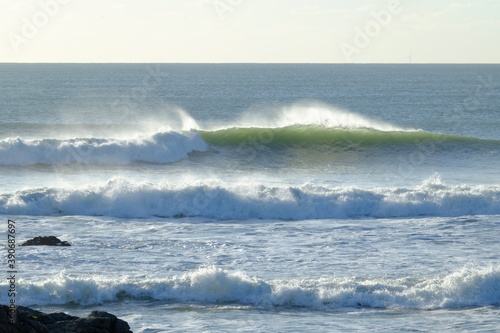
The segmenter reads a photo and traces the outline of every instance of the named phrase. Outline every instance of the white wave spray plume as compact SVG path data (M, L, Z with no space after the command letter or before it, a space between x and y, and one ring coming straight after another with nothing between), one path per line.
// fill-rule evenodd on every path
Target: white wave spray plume
M258 111L252 110L246 113L241 117L237 127L256 127L279 128L300 125L309 125L333 128L340 128L351 129L360 128L373 129L383 131L412 131L415 129L407 129L396 126L389 123L371 119L367 117L351 111L339 108L319 102L304 101L274 109L267 109L265 113L263 110Z

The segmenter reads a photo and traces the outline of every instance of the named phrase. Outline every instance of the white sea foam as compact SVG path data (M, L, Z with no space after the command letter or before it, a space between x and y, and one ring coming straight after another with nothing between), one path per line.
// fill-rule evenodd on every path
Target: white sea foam
M443 276L417 277L408 276L396 279L382 278L363 279L359 278L325 278L309 280L274 280L266 281L238 271L228 271L216 268L203 268L183 274L162 278L114 278L96 276L86 277L72 277L61 273L47 280L33 282L23 279L19 279L18 302L24 305L67 304L74 303L82 305L90 305L116 301L122 298L145 298L181 302L198 302L215 304L228 302L259 307L303 307L319 310L332 310L349 307L417 309L436 309L496 305L500 304L500 269L493 267L484 268L465 268ZM6 303L6 294L1 294L0 300ZM6 282L2 282L0 286L6 286Z
M262 184L235 183L229 184L219 181L214 181L179 183L167 183L131 182L122 178L114 178L103 184L87 185L77 188L58 188L52 187L27 189L0 195L0 214L39 215L74 215L130 217L148 217L152 216L173 217L189 216L222 219L272 219L297 220L331 218L372 217L386 218L391 217L484 215L500 214L500 187L495 185L487 186L446 186L437 179L428 180L416 187L381 187L371 188L349 187L328 187L306 184L299 186L269 186Z
M67 163L100 164L128 164L137 161L159 163L168 163L187 158L189 153L195 151L203 151L207 149L207 145L195 131L186 131L184 132L164 132L146 136L140 136L130 139L115 139L83 138L62 140L58 139L24 140L20 138L9 138L0 141L0 165L62 164Z

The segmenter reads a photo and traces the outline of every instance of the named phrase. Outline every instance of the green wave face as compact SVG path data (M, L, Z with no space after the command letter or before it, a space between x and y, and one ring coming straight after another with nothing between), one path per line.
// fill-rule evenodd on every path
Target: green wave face
M212 146L238 146L248 144L263 146L275 149L298 148L309 148L317 150L322 147L331 150L343 150L354 146L360 149L379 148L392 148L400 146L409 146L426 144L443 145L448 146L452 144L479 144L500 146L500 141L487 140L443 134L431 133L423 131L383 131L361 128L355 129L333 128L305 125L299 125L281 128L231 128L213 131L198 131L203 139Z

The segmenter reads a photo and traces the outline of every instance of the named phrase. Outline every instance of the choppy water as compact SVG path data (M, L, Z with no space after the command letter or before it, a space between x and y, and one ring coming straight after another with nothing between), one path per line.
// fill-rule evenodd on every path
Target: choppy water
M39 235L55 235L74 244L66 248L18 247L18 304L78 314L98 308L110 311L130 322L134 332L177 331L302 332L361 331L495 331L499 329L500 277L498 234L500 223L500 113L499 65L27 65L4 64L0 66L0 215L17 221L17 242ZM0 295L1 302L9 302L5 290Z

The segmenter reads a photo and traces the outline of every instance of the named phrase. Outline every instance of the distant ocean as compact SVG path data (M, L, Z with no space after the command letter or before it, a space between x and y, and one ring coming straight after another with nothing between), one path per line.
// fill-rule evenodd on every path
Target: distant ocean
M500 65L193 64L0 64L0 216L4 221L4 278L0 285L0 302L8 305L7 219L16 221L16 244L38 235L54 235L73 244L69 247L16 247L16 303L45 311L60 311L83 316L95 309L108 311L129 322L134 332L401 332L405 331L492 332L500 331Z

